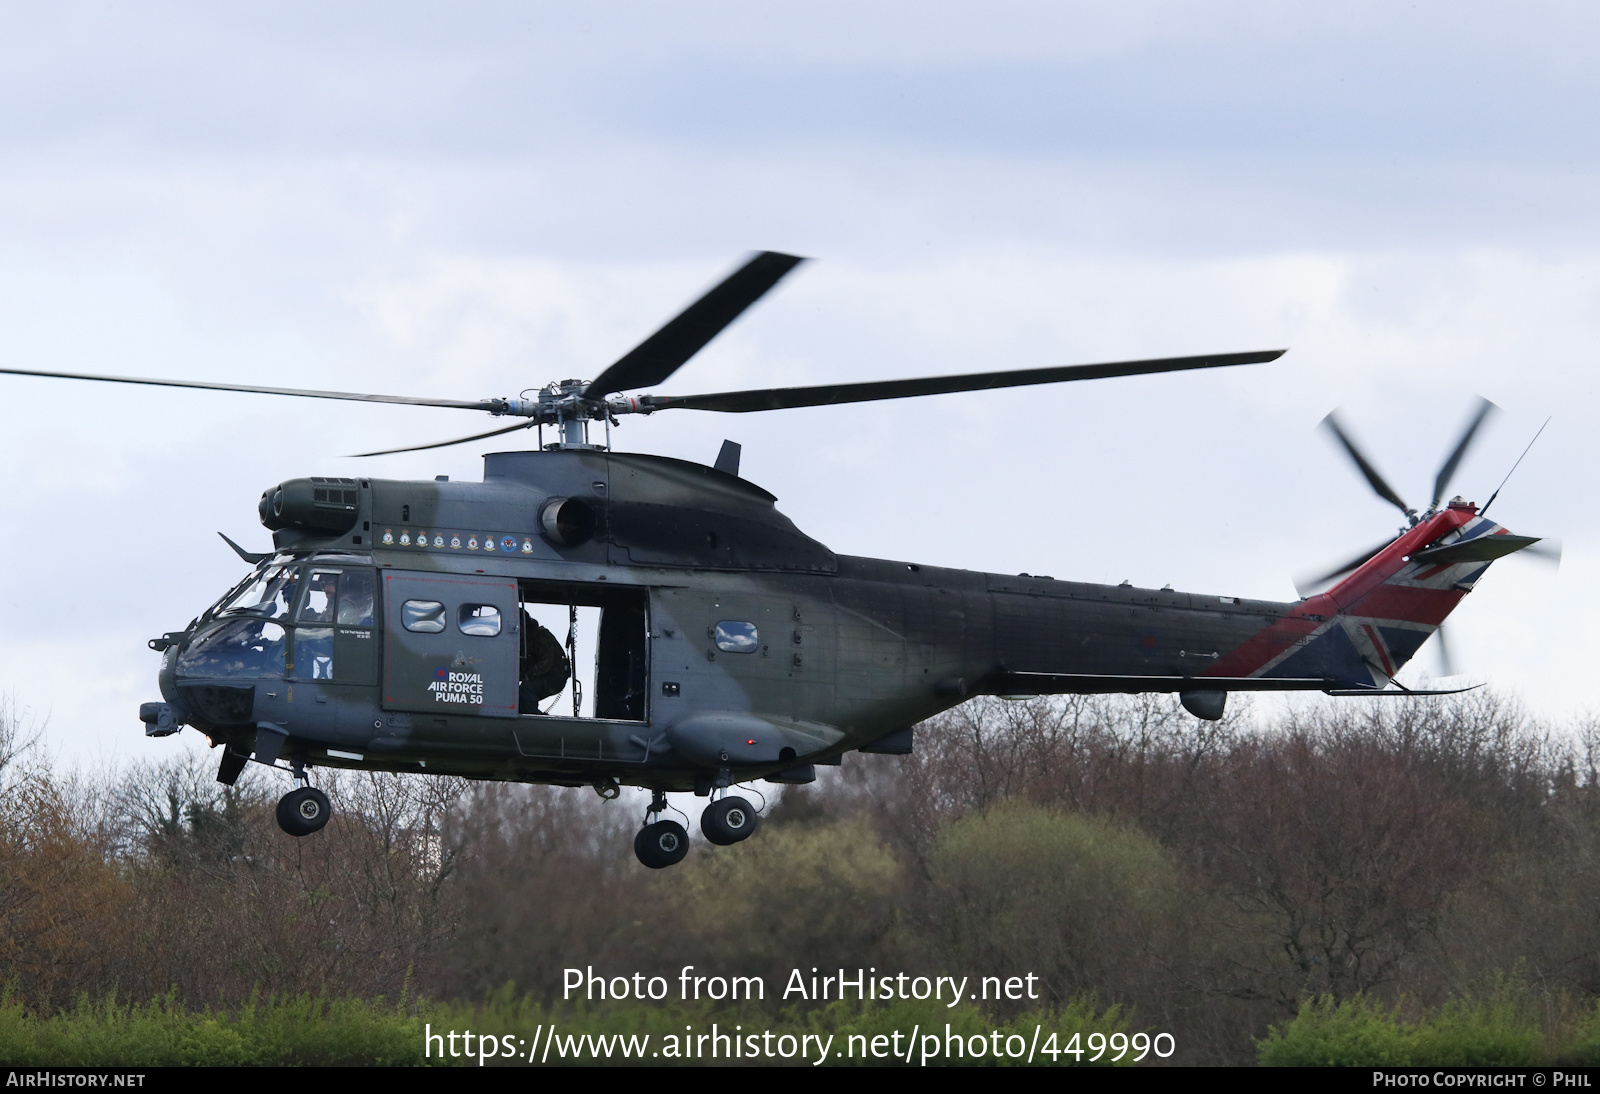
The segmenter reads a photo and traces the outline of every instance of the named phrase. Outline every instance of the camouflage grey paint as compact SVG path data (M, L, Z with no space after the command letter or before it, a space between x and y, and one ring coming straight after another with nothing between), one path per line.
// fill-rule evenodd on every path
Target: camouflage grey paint
M178 638L163 660L161 692L188 722L237 751L249 751L259 728L289 735L281 755L314 764L459 774L482 778L575 784L607 780L666 789L702 788L723 767L736 779L770 776L868 745L978 693L1008 690L1017 673L1079 674L1083 681L1050 690L1112 690L1094 676L1191 677L1284 614L1293 605L936 568L834 554L796 529L761 488L713 468L652 456L569 450L490 454L482 483L360 480L358 518L340 535L288 527L274 533L281 558L341 557L345 566L371 565L382 578L381 675L377 681L177 679L173 654L217 623L208 616ZM637 588L648 594L648 708L642 722L516 714L517 582L555 582L586 590ZM508 625L494 638L408 633L397 615L406 599L439 601L452 625L463 602L494 604ZM594 534L583 543L562 544L540 520L547 502L578 498L594 513ZM428 688L442 673L481 678L480 701L447 704ZM726 621L754 624L759 647L740 653L718 648L716 627Z
M407 571L383 571L384 626L382 708L434 715L517 718L519 612L515 580L477 575L415 575ZM407 604L442 604L441 631L408 630L405 614ZM461 624L462 613L487 605L498 612L497 630L493 635L466 633Z

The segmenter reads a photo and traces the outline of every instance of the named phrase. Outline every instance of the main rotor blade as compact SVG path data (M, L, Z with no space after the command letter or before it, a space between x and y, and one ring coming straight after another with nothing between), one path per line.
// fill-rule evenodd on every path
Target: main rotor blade
M1441 467L1436 479L1431 504L1436 509L1444 496L1450 481L1479 429L1485 421L1498 407L1486 398L1480 397L1478 410L1466 428L1453 451Z
M762 389L684 396L647 396L642 399L654 409L677 408L738 413L883 400L1101 378L1147 374L1269 362L1281 356L1286 349L1227 354L1054 367L806 387Z
M161 379L67 372L0 368L0 374L56 378L248 393L259 393L314 398L493 411L497 403L489 400L467 401L279 387Z
M1412 511L1382 477L1346 433L1337 420L1337 412L1331 412L1323 419L1321 424L1328 428L1342 445L1377 494L1397 507L1409 517Z
M585 399L598 400L611 393L662 383L804 259L775 252L760 252L605 370L583 393Z
M532 421L521 421L514 425L455 439L420 445L354 454L352 458L361 458L440 448L501 435L532 427L539 423Z
M1312 577L1296 577L1294 581L1297 592L1303 597L1307 597L1322 589L1328 583L1357 569L1395 541L1390 539L1337 567L1325 573Z

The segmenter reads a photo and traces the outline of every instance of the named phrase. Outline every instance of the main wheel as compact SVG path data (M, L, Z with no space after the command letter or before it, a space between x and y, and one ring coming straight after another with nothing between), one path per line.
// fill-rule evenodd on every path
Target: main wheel
M276 808L276 816L280 828L291 836L302 837L318 831L325 826L331 814L331 803L323 791L310 787L302 787L285 794L280 800Z
M636 856L643 865L652 869L660 869L677 864L686 856L688 848L687 832L682 825L670 820L662 820L646 826L637 834L634 844Z
M747 800L739 797L725 797L708 805L702 813L701 830L706 839L717 845L729 845L742 841L754 833L758 822L757 813Z

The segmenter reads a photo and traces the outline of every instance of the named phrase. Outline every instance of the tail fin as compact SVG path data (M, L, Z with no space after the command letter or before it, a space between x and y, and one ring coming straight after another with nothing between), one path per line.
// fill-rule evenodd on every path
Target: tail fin
M1274 651L1260 667L1218 665L1214 672L1230 668L1253 676L1327 679L1342 688L1385 688L1488 569L1493 560L1531 545L1536 539L1512 535L1506 528L1478 515L1475 506L1459 501L1419 522L1328 591L1301 601L1261 636Z

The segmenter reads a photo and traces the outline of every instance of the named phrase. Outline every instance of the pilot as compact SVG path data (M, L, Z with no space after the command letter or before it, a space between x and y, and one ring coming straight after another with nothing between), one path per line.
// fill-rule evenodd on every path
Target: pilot
M300 618L302 622L311 622L332 623L334 618L337 590L337 574L316 571L313 575L313 582L308 592L306 602L302 609Z
M571 670L569 660L561 643L554 635L529 615L527 625L523 630L523 642L519 677L519 711L523 714L540 714L538 704L545 699L559 694L565 689Z

